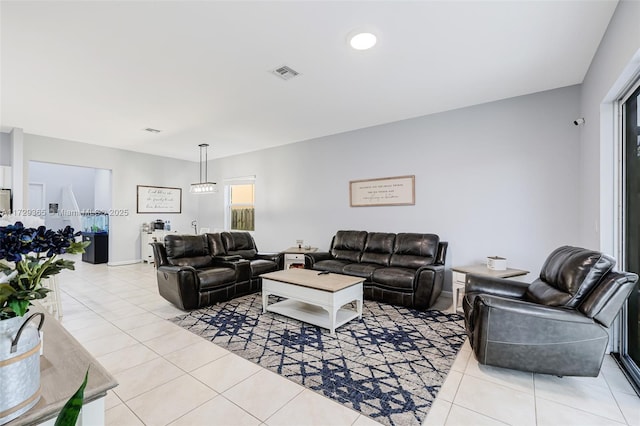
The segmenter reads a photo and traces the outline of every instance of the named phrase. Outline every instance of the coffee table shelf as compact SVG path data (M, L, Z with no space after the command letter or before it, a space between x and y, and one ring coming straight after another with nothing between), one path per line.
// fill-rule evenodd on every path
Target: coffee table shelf
M331 330L330 316L328 311L319 306L290 299L288 299L268 305L268 311L272 312L307 323ZM336 328L360 316L355 309L348 309L343 307L336 311L336 319L335 328Z

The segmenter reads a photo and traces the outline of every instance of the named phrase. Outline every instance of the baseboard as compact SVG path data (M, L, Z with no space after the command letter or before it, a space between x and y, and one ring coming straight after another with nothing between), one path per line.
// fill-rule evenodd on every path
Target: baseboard
M136 260L131 260L115 262L109 262L108 261L107 266L121 266L134 264L141 263L142 261L142 259L138 259Z

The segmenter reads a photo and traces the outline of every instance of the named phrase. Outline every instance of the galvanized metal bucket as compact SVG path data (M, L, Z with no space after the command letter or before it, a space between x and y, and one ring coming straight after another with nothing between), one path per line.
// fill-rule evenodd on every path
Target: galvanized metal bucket
M25 320L22 316L0 321L0 425L8 422L24 413L33 407L40 400L40 349L41 343L40 330L44 321L44 313L34 313ZM36 325L34 319L40 319L39 324Z

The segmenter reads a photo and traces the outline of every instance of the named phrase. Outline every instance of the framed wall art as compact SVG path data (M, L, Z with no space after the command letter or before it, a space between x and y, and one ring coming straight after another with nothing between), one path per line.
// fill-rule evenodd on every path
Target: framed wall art
M164 187L137 185L137 213L168 213L177 214L181 213L181 200L182 188Z
M415 205L415 174L408 176L402 176L350 181L350 206L355 207L378 206L392 206Z

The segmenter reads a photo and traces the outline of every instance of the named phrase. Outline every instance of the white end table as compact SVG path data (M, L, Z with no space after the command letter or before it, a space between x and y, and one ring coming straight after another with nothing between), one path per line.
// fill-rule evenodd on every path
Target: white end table
M522 277L528 274L529 271L511 268L507 268L506 270L493 270L488 268L483 264L477 264L479 265L457 266L451 268L452 272L453 313L457 312L458 308L458 303L460 296L464 295L465 284L466 280L466 274L472 274L497 278L505 278Z
M284 271L292 267L297 268L304 268L305 262L305 254L308 253L316 252L318 249L314 247L305 248L291 247L281 252L284 253Z

